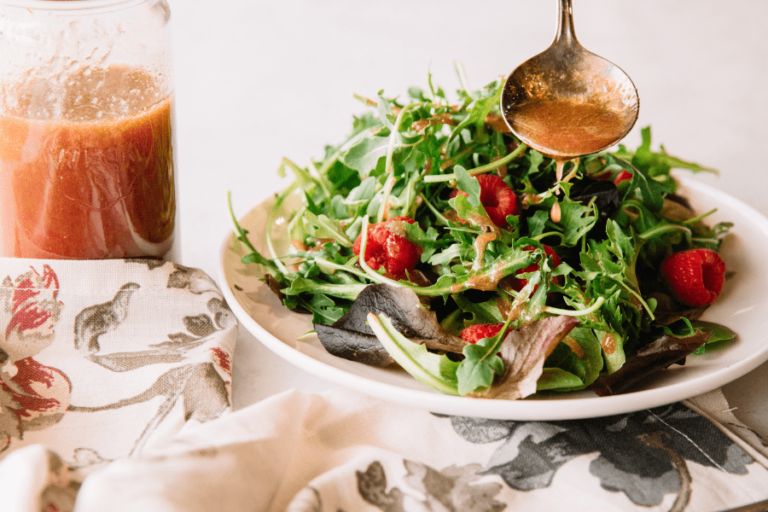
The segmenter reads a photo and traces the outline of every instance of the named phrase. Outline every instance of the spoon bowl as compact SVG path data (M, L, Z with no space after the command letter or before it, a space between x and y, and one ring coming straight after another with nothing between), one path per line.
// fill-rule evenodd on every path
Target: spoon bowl
M548 49L523 63L511 73L505 82L501 97L501 112L510 129L525 144L561 162L604 150L622 140L635 124L639 110L639 99L637 90L629 76L618 66L582 47L576 39L573 27L572 0L560 0L559 26L556 38Z

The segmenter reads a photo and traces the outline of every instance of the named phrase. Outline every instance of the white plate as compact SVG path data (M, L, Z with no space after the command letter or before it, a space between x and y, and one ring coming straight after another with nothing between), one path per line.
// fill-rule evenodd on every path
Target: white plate
M765 263L768 252L768 219L749 206L713 188L690 179L678 178L683 185L681 193L688 197L697 212L703 213L717 207L719 212L709 217L708 222L731 221L734 227L721 252L729 270L737 274L728 280L717 303L708 309L703 319L724 324L739 333L737 340L723 350L689 358L684 366L676 365L646 380L639 391L611 397L598 397L589 391L516 401L494 400L443 395L423 385L402 370L375 368L329 355L315 337L300 342L297 338L312 329L309 315L296 314L284 307L266 285L259 280L261 274L255 265L243 265L240 261L243 252L231 234L226 237L221 252L220 277L225 297L244 327L279 356L311 374L370 395L403 405L451 415L520 420L559 420L595 417L630 412L663 405L701 394L733 381L768 360L768 267ZM273 203L272 198L258 205L240 220L242 226L250 231L249 239L262 254L267 254L264 234L268 213ZM273 226L274 237L282 247L275 248L283 255L288 242L283 217Z

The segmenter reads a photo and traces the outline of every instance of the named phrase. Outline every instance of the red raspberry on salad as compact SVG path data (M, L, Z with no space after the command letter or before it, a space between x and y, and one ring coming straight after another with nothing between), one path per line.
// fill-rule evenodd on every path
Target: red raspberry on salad
M460 338L468 343L475 344L481 339L490 338L497 335L503 327L504 323L497 323L495 324L480 324L472 325L462 330L460 334Z
M405 278L405 270L412 270L418 262L422 252L422 248L396 233L402 231L400 223L405 222L413 224L414 220L408 217L397 217L380 223L368 225L368 235L366 248L365 261L372 269L377 270L383 266L388 273L397 278ZM353 247L354 255L360 255L362 238L362 234L356 238Z
M633 173L630 172L626 170L622 170L613 181L613 183L617 186L622 182L630 180L633 178Z
M676 299L685 304L696 307L702 307L713 303L721 292L725 279L726 266L717 252L707 249L695 249L671 254L666 257L660 268L663 277Z
M528 284L528 279L513 277L508 281L512 289L513 289L519 292ZM546 255L552 257L554 268L560 265L561 259L550 246L543 245L543 248ZM536 271L540 269L540 267L536 262L522 269L516 271L515 275L519 275ZM562 279L559 275L552 278L553 282L560 284ZM532 246L527 246L522 249L528 251L532 251L536 248ZM534 289L534 293L538 286L538 284Z
M481 188L480 200L493 223L502 228L507 225L506 218L509 215L518 215L517 201L516 196L511 188L497 175L484 174L476 176ZM449 197L454 197L459 194L468 196L468 194L459 190L454 190Z

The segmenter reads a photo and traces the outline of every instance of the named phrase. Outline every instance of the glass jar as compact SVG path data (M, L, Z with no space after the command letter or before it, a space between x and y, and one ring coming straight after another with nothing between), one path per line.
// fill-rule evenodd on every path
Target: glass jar
M169 5L163 0L0 0L0 256L37 258L84 259L151 257L174 259L178 254L177 180L174 171L173 146L173 85Z

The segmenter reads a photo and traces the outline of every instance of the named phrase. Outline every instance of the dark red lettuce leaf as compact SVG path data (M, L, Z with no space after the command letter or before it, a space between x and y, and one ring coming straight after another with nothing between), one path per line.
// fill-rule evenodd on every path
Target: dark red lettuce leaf
M639 350L634 358L630 359L617 371L609 375L599 377L590 388L600 396L608 396L620 394L627 392L636 384L651 375L667 368L671 365L680 361L704 344L712 337L712 331L706 331L696 330L693 334L687 337L677 337L666 334Z
M347 313L330 326L315 324L315 330L325 349L333 355L373 366L384 367L394 362L374 334L367 322L367 316L371 312L377 315L386 314L399 332L416 343L424 344L429 349L445 352L462 353L465 342L458 337L449 333L442 328L437 320L435 313L426 309L422 306L416 293L409 288L392 286L384 284L374 284L366 287L357 297Z

